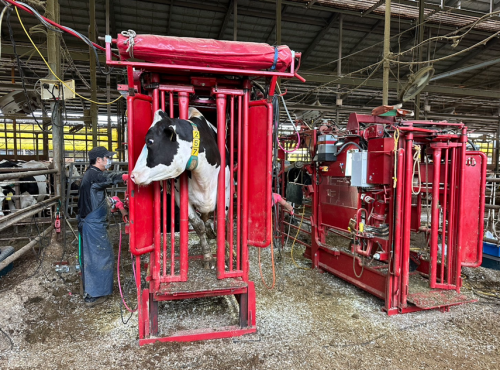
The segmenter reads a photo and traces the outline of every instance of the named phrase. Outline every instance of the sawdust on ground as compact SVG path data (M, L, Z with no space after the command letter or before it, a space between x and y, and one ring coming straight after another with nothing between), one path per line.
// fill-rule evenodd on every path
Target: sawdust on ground
M500 301L488 295L481 296L478 303L453 307L449 312L425 311L389 317L381 309L382 301L329 274L307 269L298 269L291 262L289 248L285 256L276 255L277 284L274 290L267 290L260 280L256 248L250 248L251 278L256 284L258 333L235 338L189 343L159 343L138 347L137 315L121 315L118 287L111 299L102 305L92 308L85 307L79 294L79 280L76 273L56 273L53 264L61 259L64 250L54 237L43 256L43 263L37 271L38 262L32 251L15 263L14 269L0 280L0 369L293 369L499 369ZM160 307L160 331L181 330L210 325L216 326L231 324L238 318L234 302L231 298L211 298L202 300L162 303ZM489 292L500 284L500 271L479 268L463 270L466 281L464 291ZM122 280L131 305L135 305L134 287L131 283L130 257L124 240ZM270 248L262 251L263 271L268 284L272 280L270 270ZM77 247L68 243L64 259L72 265L76 264ZM304 248L295 246L295 259L300 266L310 268L310 263L300 255ZM113 229L113 240L117 241L117 231Z

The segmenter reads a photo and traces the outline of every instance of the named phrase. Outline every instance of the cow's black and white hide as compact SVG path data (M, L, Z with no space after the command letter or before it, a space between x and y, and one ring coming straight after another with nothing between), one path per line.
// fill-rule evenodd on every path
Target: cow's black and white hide
M200 144L197 168L188 173L189 202L188 209L189 221L199 237L206 266L212 261L212 255L206 237L206 226L205 222L208 218L208 214L216 209L217 201L218 176L221 168L221 158L217 142L216 129L196 108L189 108L189 121L176 118L172 119L161 110L156 112L151 126L146 136L146 143L131 175L131 180L140 185L146 185L154 181L176 178L174 190L176 203L180 207L179 181L177 177L184 172L191 156L193 137L193 127L191 122L195 123L200 133ZM229 205L230 183L229 166L225 163L225 191L226 205ZM201 218L197 215L196 210L202 214ZM224 210L227 214L228 207Z
M21 209L26 208L39 202L44 200L47 194L46 181L46 175L38 175L36 176L28 176L20 178L21 183L19 184L20 194L21 195L20 200ZM16 195L15 186L12 181L4 181L0 183L0 217L3 216L3 207L5 199L8 199L7 201L8 209L12 212L16 211L16 207L13 199L9 199L9 195ZM0 168L34 168L47 169L47 165L40 162L31 161L29 162L15 162L6 160L0 161Z

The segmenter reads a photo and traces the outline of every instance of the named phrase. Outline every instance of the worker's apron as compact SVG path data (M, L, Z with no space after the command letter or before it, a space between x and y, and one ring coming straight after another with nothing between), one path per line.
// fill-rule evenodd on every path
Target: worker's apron
M79 219L78 227L81 236L82 248L81 254L82 276L84 292L92 297L98 297L112 294L113 285L114 257L112 245L109 240L107 230L107 202L104 200L98 207L83 219Z

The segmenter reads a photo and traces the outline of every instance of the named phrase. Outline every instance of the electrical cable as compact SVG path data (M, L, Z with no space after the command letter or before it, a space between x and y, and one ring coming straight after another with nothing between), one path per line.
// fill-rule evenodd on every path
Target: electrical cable
M26 29L23 23L16 7L16 12L20 23L26 35L35 49L38 53L43 61L45 63L49 70L56 79L65 86L76 95L85 100L98 105L109 105L114 103L124 97L121 95L113 101L104 103L100 102L93 101L93 100L85 97L75 91L72 87L68 85L56 75L42 54L38 48L33 41Z
M5 5L1 13L0 14L0 31L1 29L3 17L6 11L9 7L8 5ZM1 37L0 39L0 59L1 57Z
M126 302L125 301L120 279L120 268L121 252L122 240L121 223L118 223L119 229L119 246L118 250L117 269L117 275L118 285L122 301L122 302L125 307L130 313L134 313L138 310L138 306L134 309L130 309Z
M288 117L297 135L297 142L296 147L292 150L290 151L282 147L281 144L278 138L278 144L281 149L285 152L288 153L292 153L299 149L300 143L300 135L294 121L293 121L287 108L287 106L283 97L279 86L277 82L276 83L277 88L279 91L279 96L281 97L282 103L284 107Z
M30 98L26 88L24 71L21 65L19 55L17 52L16 43L14 38L13 31L10 21L11 8L10 7L7 11L6 21L9 31L9 36L13 47L13 51L15 56L19 72L21 78L22 86L24 94L26 100L27 108L30 112L32 116L39 128L43 132L49 132L44 129L37 119L34 114L34 107L32 107L31 98Z
M23 10L30 14L31 14L40 19L43 24L48 24L68 33L72 35L82 39L84 41L81 34L70 28L59 24L41 15L32 8L24 3L14 0L1 0L8 3L18 8ZM94 47L103 51L105 51L105 48L95 43L91 42ZM118 57L117 55L114 56Z
M298 265L294 258L293 254L295 242L296 242L298 235L301 230L301 227L303 222L305 211L305 204L303 207L303 211L301 217L300 223L298 227L297 232L294 238L293 237L293 242L291 248L291 258L293 262L293 263L297 268L305 270L309 270L309 268L302 267Z

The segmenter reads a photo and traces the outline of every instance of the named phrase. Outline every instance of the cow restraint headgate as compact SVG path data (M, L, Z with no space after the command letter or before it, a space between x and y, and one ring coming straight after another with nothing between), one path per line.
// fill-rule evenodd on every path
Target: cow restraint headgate
M248 246L265 247L271 243L272 126L273 111L271 102L252 93L252 78L268 78L269 96L273 95L277 78L302 78L296 74L301 56L285 46L275 47L262 44L129 34L119 36L115 41L106 36L107 65L126 68L128 79L127 89L129 174L144 147L146 134L152 124L154 112L160 108L172 117L187 119L189 106L196 106L217 129L217 141L223 163L230 163L231 189L229 204L225 204L225 171L219 171L217 203L214 220L217 237L217 264L215 270L205 270L199 266L202 255L188 255L189 230L188 215L188 178L186 172L180 176L180 224L175 223L174 191L169 193L165 190L174 186L174 180L156 181L147 186L139 186L127 180L127 193L130 217L130 250L136 256L135 268L139 313L139 336L141 345L157 341L188 341L229 337L256 332L255 292L254 283L249 280ZM198 329L166 334L158 330L158 302L225 295L234 295L239 305L239 325L217 328ZM112 42L119 46L120 60L113 60L111 49ZM147 268L146 284L141 282L141 272ZM139 256L149 254L149 260L146 266ZM126 60L132 56L147 62L132 62ZM173 232L180 229L178 236Z

